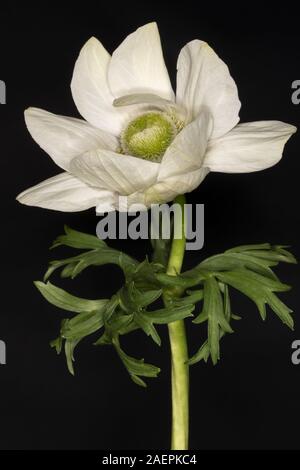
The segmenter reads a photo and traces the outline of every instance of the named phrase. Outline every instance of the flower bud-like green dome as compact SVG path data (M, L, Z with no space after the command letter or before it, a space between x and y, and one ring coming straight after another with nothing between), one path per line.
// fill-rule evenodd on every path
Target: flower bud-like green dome
M122 150L127 154L137 157L156 162L160 162L165 152L175 137L178 131L175 123L170 116L165 113L159 112L149 112L139 116L129 123L126 129L123 131L121 140Z

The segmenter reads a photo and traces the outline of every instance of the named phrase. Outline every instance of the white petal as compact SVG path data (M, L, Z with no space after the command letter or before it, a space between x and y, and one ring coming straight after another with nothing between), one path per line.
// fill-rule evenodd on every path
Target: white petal
M117 193L115 193L111 191L107 191L103 190L103 192L102 196L97 204L96 208L96 212L99 216L107 212L111 212L117 210L117 205L118 197Z
M294 126L277 121L262 121L258 122L246 123L239 125L225 136L210 142L208 148L204 164L212 171L230 173L239 173L259 171L270 167L274 165L281 159L284 146L287 141L291 136L297 130Z
M84 210L102 203L102 205L107 204L107 211L111 209L111 205L112 193L109 191L92 188L87 185L78 179L65 172L44 181L39 184L28 189L18 195L17 200L22 204L56 210L66 212L75 212Z
M108 72L108 81L113 94L117 98L128 94L137 93L149 93L156 94L165 99L173 101L174 96L169 77L165 64L162 51L159 33L156 23L150 23L138 29L133 33L129 35L113 53Z
M127 199L127 204L123 202L122 206L118 208L121 211L126 211L132 204L141 205L141 211L143 206L149 208L153 204L160 204L171 201L178 195L187 193L192 191L199 186L209 172L208 168L202 168L183 174L170 177L163 181L159 182L146 190L137 192L129 195Z
M211 116L207 113L203 112L191 123L184 128L176 137L166 152L162 160L159 173L158 181L161 181L168 177L182 174L199 169L202 165L208 142L212 131L213 123Z
M105 150L96 150L87 153L76 158L72 161L71 168L71 172L86 183L96 187L106 188L124 195L146 188L155 183L157 178L159 168L159 164L131 156L120 154Z
M80 53L75 65L71 84L71 88L74 101L81 115L94 126L102 129L115 135L119 135L127 118L127 114L125 110L121 111L117 110L113 107L113 97L110 90L107 79L108 66L110 61L110 55L96 38L92 37L83 47Z
M118 146L118 141L114 136L93 127L85 121L73 118L56 115L41 109L35 108L30 108L25 111L25 121L30 134L43 150L49 154L56 164L65 170L69 169L70 163L73 158L87 151L98 147L107 149L116 150Z
M178 59L177 88L177 103L186 108L190 120L194 119L203 109L207 108L212 115L214 122L214 128L212 137L218 137L223 135L233 128L239 121L240 100L239 101L237 88L226 65L206 42L195 40L186 45L181 51Z
M159 108L163 110L174 110L178 108L175 103L169 100L164 99L154 94L148 93L139 93L137 94L133 94L122 96L119 98L115 99L113 103L115 107L119 107L137 105L147 105Z

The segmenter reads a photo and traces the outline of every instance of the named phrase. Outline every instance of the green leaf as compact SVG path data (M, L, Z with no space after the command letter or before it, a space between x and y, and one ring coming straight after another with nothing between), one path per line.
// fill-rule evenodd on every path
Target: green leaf
M133 283L131 292L131 296L135 305L139 308L143 308L153 303L158 299L159 299L162 294L162 289L151 290L141 291L135 288L135 286Z
M231 253L256 250L269 250L271 249L271 245L269 243L265 243L263 244L244 245L243 245L231 248L231 249L226 250L225 254L226 253Z
M80 313L81 312L87 312L95 310L100 309L107 303L107 300L90 300L77 297L72 295L68 293L62 289L55 286L49 282L45 283L38 281L33 282L35 285L46 300L57 307L68 311Z
M117 337L113 338L113 343L118 354L120 358L127 370L130 376L135 383L141 386L146 387L146 383L139 376L145 377L154 378L159 374L160 370L159 368L153 365L145 363L143 358L139 360L128 355L123 351L120 345L119 341Z
M164 271L164 267L160 264L154 262L150 263L147 258L135 267L130 276L127 276L128 281L133 281L137 289L142 290L155 290L161 287L160 286L156 278L156 274Z
M195 364L203 360L206 362L208 361L210 354L210 350L208 342L208 340L206 340L199 349L196 354L193 355L187 362L188 365L190 366ZM222 334L223 333L221 333L220 338Z
M151 336L153 340L156 344L160 346L161 344L161 340L154 326L153 325L153 321L146 315L148 314L144 314L141 312L136 312L134 315L134 320L137 325L144 331L147 336Z
M265 278L255 273L244 271L231 272L225 272L217 274L218 279L238 290L250 298L257 306L263 320L266 320L266 304L268 304L274 312L278 315L281 320L291 328L293 328L293 320L290 314L291 310L286 307L272 292L280 292L289 290L289 286L273 280Z
M102 310L95 311L89 312L83 312L78 315L72 319L67 321L61 331L61 337L71 340L76 339L81 339L87 336L92 334L97 331L102 327L104 323L103 319L104 311L105 306Z
M169 306L165 308L153 311L145 311L135 312L134 316L134 320L138 327L139 327L144 331L147 336L151 336L154 342L160 346L161 342L160 338L153 324L168 324L178 320L193 316L192 312L194 309L194 305L190 304L189 305L177 306Z
M206 340L198 350L186 363L191 366L195 364L202 360L207 362L210 356L210 349L208 340ZM232 314L231 309L229 291L228 286L224 284L224 316L228 323L229 323L231 319L239 319L241 318ZM219 341L226 334L221 328L220 332Z
M147 311L145 315L147 315L148 319L152 321L155 324L168 324L178 320L181 320L188 317L192 317L193 315L192 313L194 309L194 305L189 305L177 306L169 306L165 308L153 311Z
M296 264L298 263L297 260L292 253L285 249L288 248L289 248L289 246L279 245L275 245L273 248L276 252L280 254L282 258L278 261L282 261L287 263Z
M269 293L268 298L268 303L272 310L274 311L284 324L286 324L292 331L294 328L294 323L293 319L290 314L294 312L286 306L275 294L271 293Z
M56 269L63 268L63 273L64 277L70 277L73 279L85 269L90 266L101 266L105 264L117 264L124 272L125 276L129 275L137 266L138 262L129 256L119 251L109 247L105 244L100 246L100 248L91 250L72 257L60 260L55 260L50 262L50 265L44 277L44 282L48 279Z
M63 245L74 248L81 249L97 249L106 246L105 242L96 236L80 232L72 229L65 224L64 230L65 228L65 234L58 237L54 242L51 248L55 248L59 246Z
M68 369L71 374L74 375L74 369L73 365L74 359L74 350L79 341L80 340L75 340L69 341L71 340L66 340L65 343L65 353Z
M203 360L207 363L209 358L211 354L208 340L206 340L199 349L187 362L189 366L193 365ZM220 340L224 337L226 333L225 332L221 330L220 332L220 336L219 340Z
M252 251L253 256L267 260L273 261L274 263L283 262L293 264L297 264L297 261L293 255L287 251L282 249L277 249L273 251Z
M148 290L142 291L136 288L134 282L130 282L132 283L126 284L121 290L120 288L119 294L120 304L124 311L129 312L127 313L132 313L141 309L156 301L160 297L162 293L161 289L152 290Z
M123 334L123 330L128 328L132 324L133 320L133 314L127 315L122 312L118 312L111 317L109 321L105 323L105 331L103 335L93 344L97 346L108 344L112 344L115 336Z
M167 287L177 287L181 288L186 289L197 286L203 282L207 277L210 273L199 267L194 268L194 269L187 271L181 275L173 276L162 273L159 273L155 276L162 286Z
M296 264L298 262L295 258L290 252L286 250L287 246L280 245L276 245L272 246L267 243L266 244L254 245L247 245L236 247L226 251L225 253L231 253L246 252L253 257L261 258L272 261L277 262L283 262Z
M208 321L208 344L211 357L214 364L216 364L220 357L220 349L219 345L220 335L220 330L231 334L233 331L228 321L225 316L225 314L222 296L219 285L215 278L211 276L204 283L204 293L203 312L192 322L197 323L202 322L207 319Z
M63 339L60 335L59 337L51 341L50 344L51 347L56 349L57 354L60 354L62 350L63 343Z
M240 316L233 314L231 314L231 318L234 320L238 321L242 319Z
M68 264L61 270L60 277L64 279L67 278L71 278L72 276L72 274L76 266L76 263L71 263L69 264ZM49 278L53 271L53 269L48 276L48 278ZM47 273L46 276L47 278Z
M189 305L198 303L198 302L203 300L204 291L202 290L196 290L192 291L189 291L185 292L189 295L182 297L173 301L173 304L177 306Z
M230 299L228 286L226 284L224 287L224 315L227 322L229 323L231 319L232 315L231 308L231 304Z
M278 262L266 262L266 260L254 258L253 256L247 253L232 253L228 254L224 253L226 254L217 255L207 259L200 264L203 269L213 271L213 272L228 271L244 269L248 269L261 274L267 277L277 280L277 277L269 267L271 265L276 265Z
M202 312L195 318L194 323L208 322L208 338L187 363L191 365L201 360L208 361L210 356L214 365L220 359L220 341L226 333L232 333L230 322L241 318L232 313L229 292L229 286L238 290L255 302L263 319L266 317L267 304L285 324L293 329L293 322L290 309L277 297L276 292L284 292L290 289L288 285L281 283L271 268L281 262L296 263L294 256L288 251L286 246L265 244L240 246L204 260L196 267L177 276L170 276L165 273L169 240L157 240L153 242L154 252L154 262L149 262L147 258L140 264L133 258L117 250L111 248L103 241L94 236L75 231L66 227L65 233L55 241L54 247L62 245L77 249L88 250L66 259L52 261L45 276L45 280L57 269L61 269L61 277L74 278L89 266L100 266L106 264L115 264L123 270L125 278L124 286L109 300L89 300L74 296L51 284L37 281L35 285L46 299L55 306L76 313L74 317L62 320L60 336L51 342L51 346L56 349L57 353L61 352L63 344L69 371L74 374L74 350L81 339L103 328L102 334L94 344L99 345L112 344L133 381L140 386L147 386L141 377L156 377L160 369L128 355L120 346L119 339L122 335L141 329L159 345L161 341L155 325L166 324L192 316L197 303L203 301ZM155 311L149 307L162 296L163 289L167 307Z

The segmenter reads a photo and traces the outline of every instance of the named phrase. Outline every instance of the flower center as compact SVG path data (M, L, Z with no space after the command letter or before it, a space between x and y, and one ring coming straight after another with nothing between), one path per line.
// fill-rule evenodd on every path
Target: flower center
M122 149L124 152L134 156L156 162L160 162L165 152L175 137L179 130L176 125L176 123L168 114L161 112L149 112L134 119L122 133L121 140Z

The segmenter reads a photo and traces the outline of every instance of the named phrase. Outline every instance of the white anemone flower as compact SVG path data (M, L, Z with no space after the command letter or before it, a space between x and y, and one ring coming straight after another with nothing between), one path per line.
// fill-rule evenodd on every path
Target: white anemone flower
M296 130L294 126L277 121L264 121L239 124L240 103L237 88L226 65L206 42L195 40L187 44L180 52L177 67L177 89L174 95L163 57L159 33L156 23L150 23L138 29L127 37L111 56L99 41L93 37L83 46L75 65L71 86L74 101L84 120L56 115L40 109L30 108L25 111L25 122L33 138L64 172L57 175L21 193L17 199L24 204L68 212L84 210L95 206L98 213L115 210L126 210L132 203L148 207L152 204L171 201L177 195L192 191L199 185L210 171L234 173L254 172L265 169L277 163L281 158L285 143Z

